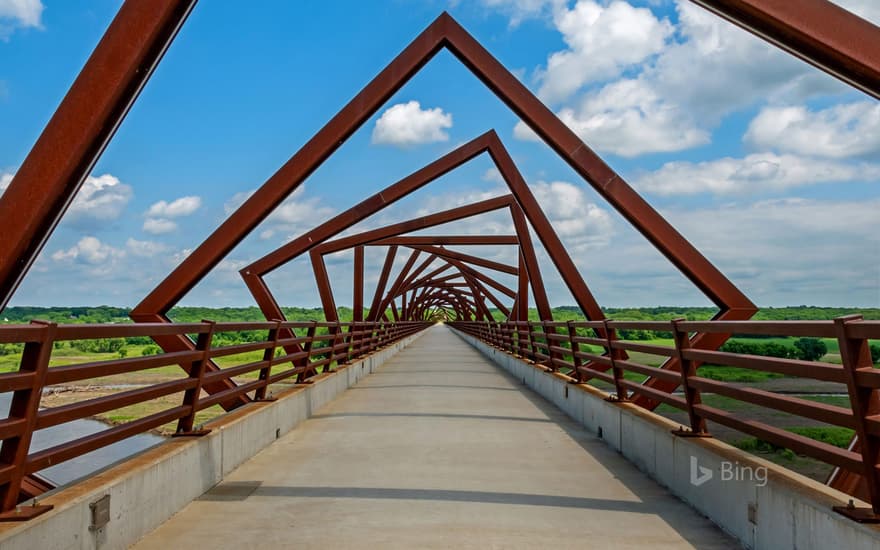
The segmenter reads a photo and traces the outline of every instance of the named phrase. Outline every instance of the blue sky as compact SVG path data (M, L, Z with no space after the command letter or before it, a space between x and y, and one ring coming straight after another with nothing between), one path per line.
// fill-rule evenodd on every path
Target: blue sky
M684 1L407 0L311 3L264 0L254 3L213 0L198 5L12 301L12 305L134 304L211 232L245 195L260 185L442 10L449 11L759 305L880 306L880 241L876 214L880 201L880 107L876 102ZM494 127L501 136L600 302L607 306L702 305L708 301L449 54L441 53L402 90L182 302L190 305L233 306L253 304L237 273L241 267L464 142ZM120 1L0 0L0 189L5 188L117 10ZM487 158L479 158L357 227L361 230L504 192ZM307 261L298 260L268 276L282 304L308 306L319 303ZM433 230L445 234L512 232L507 218L488 216ZM350 304L350 254L327 260L340 304ZM545 274L554 305L574 303L546 262ZM880 22L880 8L871 0L840 0L841 5ZM372 290L383 252L368 251L368 296ZM502 247L489 253L500 260L512 261L512 251Z

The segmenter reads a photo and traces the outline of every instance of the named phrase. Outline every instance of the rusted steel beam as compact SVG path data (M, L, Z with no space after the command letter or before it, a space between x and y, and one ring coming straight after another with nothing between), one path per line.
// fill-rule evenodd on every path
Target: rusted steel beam
M486 298L494 304L505 317L510 317L510 309L506 306L505 306L501 300L487 289L474 277L466 275L464 276L474 290L474 292Z
M379 305L385 292L385 288L387 283L397 250L397 246L390 246L386 255L386 257L368 314L368 321L376 321L384 311L379 311Z
M485 283L495 289L513 299L516 295L516 292L502 284L493 278L483 273L476 269L465 264L459 260L451 258L447 260L454 265L464 276L465 274Z
M14 392L10 401L8 418L24 419L24 426L17 437L5 438L0 446L0 464L14 467L11 476L5 483L0 484L0 511L4 512L13 509L18 503L20 490L26 474L24 467L27 461L33 434L36 430L37 418L43 389L45 385L51 355L57 331L57 325L53 323L35 323L41 325L39 340L26 343L21 356L19 372L31 374L31 381L29 385ZM49 511L50 507L42 511Z
M299 150L272 176L261 186L135 308L136 312L163 312L176 303L262 221L332 154L444 46L443 23L434 23L427 28ZM459 156L449 169L468 159L459 150ZM330 235L325 235L314 240L319 243ZM355 214L350 224L356 223L360 218ZM380 204L386 203L382 197L376 197ZM266 272L259 269L251 269L261 274ZM312 247L306 246L300 253Z
M441 277L433 277L435 278L424 277L410 283L404 290L409 290L423 288L427 286L432 286L453 280L463 277L461 273L457 272Z
M409 289L408 286L427 269L430 265L434 263L437 258L435 255L429 255L421 264L411 271L411 272L402 283L402 287Z
M518 275L518 268L516 267L485 259L453 250L431 246L417 245L412 248L450 259L454 259L482 267L513 275Z
M410 285L417 285L422 283L425 281L430 280L435 278L442 273L448 270L453 268L453 266L447 262L438 268L431 272L410 283ZM459 274L454 274L455 277L460 276Z
M690 280L720 307L755 307L739 290L615 172L511 73L451 17L444 13L447 48L505 103L527 125L641 233ZM534 208L530 205L519 203L537 233L539 224L533 218ZM576 300L584 292L572 292ZM492 155L497 164L499 159Z
M183 334L154 335L149 336L167 353L174 353L195 350L195 345L189 337ZM203 390L210 394L218 393L234 389L236 384L228 379L221 380L207 383L203 386ZM131 317L137 323L163 323L172 324L171 320L163 314L155 314L151 315L140 315ZM237 395L219 403L224 410L228 411L250 402L247 395ZM212 359L205 367L207 373L219 371L219 366Z
M488 281L496 282L487 276L467 267L455 260L450 260L459 264L458 269L463 269L469 272L461 271L448 276L436 279L432 279L422 284L431 286L435 288L457 288L468 287L473 288L475 285L479 292L484 295L506 315L510 315L510 310L492 293L483 286L478 277L471 273L475 273ZM446 281L461 277L466 281L463 283L450 283ZM412 287L408 287L403 290L408 291ZM511 290L511 297L516 296ZM501 285L502 288L507 289Z
M363 302L364 280L364 247L359 246L354 248L354 264L353 287L353 321L358 322L363 321Z
M316 283L324 312L325 318L328 322L339 322L338 314L329 278L323 256L314 249L310 250L310 258Z
M190 288L307 176L370 116L426 62L444 45L473 72L631 223L715 302L726 307L755 307L740 292L593 152L545 106L452 18L444 12L397 58L288 162L264 187L259 190L138 307L154 311L168 306ZM530 206L521 204L532 225L536 226ZM277 258L282 264L291 255L283 254ZM572 292L578 299L584 292ZM496 164L502 156L495 154Z
M837 468L833 470L827 481L829 486L872 503L872 513L875 518L880 515L880 481L877 468L880 463L880 438L868 432L865 419L880 414L880 398L877 391L871 388L859 386L856 378L858 369L871 370L873 363L867 338L851 338L849 327L862 320L862 316L850 316L836 319L835 324L842 362L845 370L848 393L856 424L856 432L847 448L862 455L865 466L864 471L859 473Z
M0 244L0 311L4 308L35 260L153 72L195 4L197 0L128 0L122 6L0 199L0 218L3 222L3 238Z
M424 245L432 245L436 246L447 245L515 245L519 244L519 238L515 235L490 235L486 236L482 235L468 236L435 236L403 236L393 237L371 242L369 244L375 246L380 246L397 245L401 246Z
M379 311L384 310L387 304L391 303L393 306L393 301L407 276L410 272L421 253L419 250L412 250L412 251L404 266L399 273L388 292L379 304ZM314 252L318 252L316 248Z
M394 224L320 244L315 248L322 254L328 254L346 249L361 244L367 244L378 240L432 227L505 208L511 203L512 198L509 194L477 202Z
M553 317L540 269L523 212L519 206L511 205L510 212L515 225L517 234L521 236L520 245L520 255L524 260L537 308L540 319L544 321L552 321ZM575 271L574 278L582 280L579 274ZM591 299L590 290L585 290Z
M827 0L709 0L690 0L695 3L852 86L880 100L880 28Z
M518 286L516 310L516 320L521 321L528 321L528 309L529 305L528 296L529 281L528 276L528 272L525 266L525 259L520 251L519 260L519 267Z

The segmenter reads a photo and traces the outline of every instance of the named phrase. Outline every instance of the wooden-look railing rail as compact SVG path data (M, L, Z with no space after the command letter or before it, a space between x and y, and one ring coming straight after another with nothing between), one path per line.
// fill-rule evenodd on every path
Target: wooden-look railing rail
M874 368L869 346L870 340L880 340L880 321L867 321L858 316L848 316L829 321L645 321L529 322L455 322L450 325L495 347L565 376L575 384L597 379L614 386L613 400L625 402L637 394L687 412L690 429L681 431L681 435L709 436L705 421L711 421L865 477L868 495L875 514L880 514L880 369ZM692 335L706 333L775 337L835 338L839 344L842 364L705 350L692 346ZM712 379L700 375L700 367L707 364L736 367L839 384L851 402L848 408L809 400L785 394ZM842 448L750 418L742 407L734 413L702 403L703 392L854 430L860 444L856 447ZM622 339L620 335L623 330L661 331L671 334L674 345L660 345ZM623 359L622 351L678 359L682 368L673 370L641 363L631 358ZM680 390L671 393L624 377L628 372L679 384Z
M295 322L199 323L77 324L65 325L36 321L28 325L0 325L0 344L24 344L18 371L0 374L0 393L12 392L9 414L0 420L0 512L13 512L20 500L22 482L31 474L132 436L152 430L177 420L177 434L199 435L207 431L194 429L196 412L244 395L258 401L267 399L268 386L296 377L296 383L307 383L322 370L327 373L336 364L343 364L426 328L429 322ZM151 337L165 335L187 335L195 342L192 350L49 367L53 350L58 342L112 338ZM106 413L174 394L182 395L177 405L93 434L31 453L31 440L35 431ZM60 406L41 408L41 394L53 386L134 373L172 365L181 365L183 377ZM208 371L205 366L213 359L263 351L260 360ZM254 337L253 341L222 346L214 345L218 334L243 331L265 331L266 337ZM249 374L258 373L256 380L231 385L229 389L204 396L201 389L207 384ZM281 329L289 329L295 337L279 339ZM286 364L290 367L278 372L272 368Z

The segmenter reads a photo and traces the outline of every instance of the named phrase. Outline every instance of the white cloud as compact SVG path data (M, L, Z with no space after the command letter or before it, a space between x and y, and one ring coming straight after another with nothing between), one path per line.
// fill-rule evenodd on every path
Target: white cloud
M664 164L659 170L643 175L635 180L635 186L642 190L660 195L684 195L704 193L722 194L742 194L763 191L778 191L801 186L825 183L838 183L869 180L880 177L880 165L865 163L846 163L787 154L759 153L740 158L724 158L697 163L687 162L672 162Z
M550 57L546 67L537 71L541 94L560 103L558 114L576 133L597 150L631 157L647 153L683 150L708 143L711 129L730 113L767 101L793 103L814 96L845 91L845 85L701 8L683 0L677 0L678 21L673 28L666 19L660 20L645 8L636 9L618 0L603 8L592 0L580 0L572 10L559 10L553 22L570 47ZM563 14L609 14L613 11L622 14L614 20L620 29L591 35L588 18L570 17L579 23L570 25ZM535 139L534 134L520 122L513 133L520 139ZM643 28L640 38L625 29ZM583 45L574 41L584 32Z
M6 40L13 31L18 28L41 28L41 17L44 6L40 0L0 0L0 39Z
M110 174L105 174L100 176L88 176L64 216L65 221L81 226L92 226L94 221L108 221L118 219L133 196L132 188L128 185L121 182L117 177ZM7 189L14 177L14 173L1 173L0 178L0 196Z
M201 198L198 196L184 196L169 203L163 200L157 202L150 206L145 215L149 217L160 218L173 218L187 216L195 212L201 205Z
M777 107L765 107L751 122L744 138L747 143L758 148L835 158L858 156L880 152L880 104L873 101L837 105L817 111L811 111L803 106Z
M480 178L484 181L500 184L505 184L504 180L500 172L497 168L493 166L485 171Z
M185 196L169 202L162 200L152 204L145 214L146 218L142 227L143 231L155 235L169 233L177 230L178 224L171 219L192 215L201 205L201 198L197 196Z
M101 242L100 240L92 236L87 236L80 239L74 246L67 250L59 250L52 254L51 258L58 262L70 261L95 265L103 264L111 260L121 258L125 256L125 251L116 248Z
M273 211L261 225L257 234L261 240L268 240L279 235L288 239L294 238L332 217L337 211L333 208L322 204L320 197L306 197L306 185L300 185L287 199ZM234 194L224 205L224 210L227 216L231 214L236 210L251 196L255 190L248 190Z
M126 242L126 248L128 252L134 256L148 258L156 256L167 250L167 245L153 241L143 241L130 238Z
M174 221L162 218L147 218L144 222L142 228L144 232L156 235L169 233L177 230L178 226Z
M676 105L662 100L653 89L640 80L626 79L609 84L596 93L585 96L579 106L562 108L558 114L561 120L586 143L600 152L609 152L626 157L634 157L645 153L677 151L708 143L711 137L707 131L697 128L692 119ZM514 128L515 137L525 140L538 140L537 135L521 121Z
M692 242L761 305L795 305L800 304L866 306L880 306L880 270L875 255L865 254L865 250L877 250L880 243L876 213L880 203L877 199L857 201L806 200L797 197L748 204L693 210L678 210L663 212Z
M65 216L66 221L78 222L86 219L104 221L117 219L130 201L133 195L132 188L120 181L117 177L110 174L106 174L99 176L89 176L84 183L75 197Z
M586 249L602 247L609 243L613 232L612 220L608 212L590 201L585 192L583 186L561 181L539 182L531 186L535 196L559 236L573 252L582 252Z
M387 144L402 147L409 147L414 145L448 141L450 136L443 130L453 127L452 114L445 113L441 108L423 109L418 101L410 101L406 103L396 104L385 111L377 121L372 134L372 144Z
M648 8L636 8L626 2L614 1L605 6L591 0L580 0L571 9L559 8L554 15L555 26L561 33L568 48L551 54L548 58L546 67L539 76L540 82L539 95L546 101L554 102L565 99L589 82L594 82L617 76L623 69L642 62L647 58L660 52L673 31L673 26L665 19L660 21Z

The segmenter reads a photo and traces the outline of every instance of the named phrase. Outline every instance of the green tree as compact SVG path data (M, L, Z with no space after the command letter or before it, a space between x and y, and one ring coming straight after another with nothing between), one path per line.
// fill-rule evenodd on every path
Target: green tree
M870 347L870 352L873 364L880 363L880 345L875 345L871 344Z
M798 350L798 358L807 361L815 361L821 359L827 352L827 346L822 340L815 338L799 338L794 343L795 348Z

